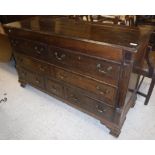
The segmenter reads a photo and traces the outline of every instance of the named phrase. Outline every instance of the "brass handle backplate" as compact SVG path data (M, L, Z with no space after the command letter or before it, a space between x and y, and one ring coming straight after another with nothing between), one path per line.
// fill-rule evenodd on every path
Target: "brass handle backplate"
M35 47L34 45L34 50L35 50L37 54L42 54L40 53L45 50L44 49L43 47L39 47L36 45Z
M102 107L98 105L96 107L98 112L101 113L107 112L105 111L107 110Z
M54 54L57 60L61 61L67 56L64 54L58 55L58 53L56 51Z
M36 79L35 81L38 85L40 82L40 81Z
M96 89L100 92L101 96L103 94L108 94L109 92L110 91L106 88L101 88L100 86L96 86Z
M109 74L112 70L113 69L112 66L107 67L104 71L104 69L102 69L101 64L97 64L97 68L100 73L105 74Z
M45 68L42 66L39 67L40 71L45 71Z

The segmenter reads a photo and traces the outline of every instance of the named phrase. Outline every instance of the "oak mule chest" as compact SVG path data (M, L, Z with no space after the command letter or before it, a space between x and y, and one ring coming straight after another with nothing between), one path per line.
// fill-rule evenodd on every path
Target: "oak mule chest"
M119 136L120 132L128 111L134 104L136 97L135 93L128 90L131 89L135 89L137 76L132 73L132 69L136 53L142 48L147 41L146 37L141 37L144 39L140 39L142 34L136 29L130 30L126 28L119 26L101 25L86 23L64 18L58 18L54 19L49 17L36 17L22 21L6 24L4 28L9 37L16 62L16 67L18 72L20 85L24 87L29 84L40 90L49 94L82 111L87 113L96 118L110 129L110 133L115 136Z

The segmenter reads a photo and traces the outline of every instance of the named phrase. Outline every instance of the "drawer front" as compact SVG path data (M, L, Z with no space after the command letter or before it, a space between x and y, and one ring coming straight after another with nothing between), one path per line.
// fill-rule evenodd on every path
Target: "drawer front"
M16 64L23 67L27 69L38 73L43 74L51 75L53 73L52 69L53 71L53 67L46 64L38 60L28 57L25 56L17 53L14 53L16 61Z
M46 86L45 86L47 91L52 94L56 95L60 97L64 97L63 88L64 87L57 82L57 81L47 78L46 81Z
M44 78L39 75L32 73L28 73L28 81L32 84L43 89L44 87Z
M111 84L116 85L118 84L118 82L120 71L120 65L116 64L102 60L84 55L77 52L53 46L49 46L49 48L46 44L39 42L30 40L15 38L11 38L11 43L16 52L24 53L25 54L42 60L46 60L53 64L57 65L61 67L67 68L88 76L90 76L99 80L104 81Z
M84 77L74 73L69 72L59 68L55 68L55 75L57 79L63 81L65 84L66 82L77 87L79 87L87 91L88 92L90 92L93 97L99 100L104 101L110 105L113 106L115 105L115 102L117 89L111 86L104 84L100 82L98 82L89 78Z
M11 38L11 44L13 48L16 52L24 53L24 54L32 56L36 58L39 58L45 60L48 54L48 52L46 44L39 42L30 40L15 38Z
M23 80L37 87L44 89L44 78L38 74L32 73L22 68L17 68L18 70L19 75L19 79Z
M108 118L109 119L113 118L112 117L112 115L114 111L114 109L107 106L101 102L99 102L84 95L83 96L83 92L81 92L77 89L75 89L72 87L65 87L65 91L67 100L72 104L89 112L98 117L102 117L101 118L104 116Z
M72 52L68 50L60 48L54 47L55 46L50 46L49 54L48 58L50 62L58 66L72 70L77 72L97 79L115 85L117 85L119 77L120 70L120 66L117 64L112 63L108 62L98 59L87 56L81 54L75 53L73 50Z

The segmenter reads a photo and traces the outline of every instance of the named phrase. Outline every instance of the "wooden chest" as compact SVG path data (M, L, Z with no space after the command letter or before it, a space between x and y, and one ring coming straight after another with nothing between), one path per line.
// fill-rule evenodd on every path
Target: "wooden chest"
M126 117L127 112L134 103L136 98L135 92L129 92L129 88L135 89L137 76L132 73L132 69L136 52L140 52L139 49L145 48L148 41L148 38L145 33L141 34L139 29L130 29L123 27L105 25L101 25L79 22L63 18L53 19L49 17L48 18L40 17L36 17L28 20L8 24L4 26L6 32L9 36L16 62L16 66L19 77L19 81L24 88L27 83L73 106L84 112L85 112L98 119L110 129L110 133L116 136L120 135L121 128Z

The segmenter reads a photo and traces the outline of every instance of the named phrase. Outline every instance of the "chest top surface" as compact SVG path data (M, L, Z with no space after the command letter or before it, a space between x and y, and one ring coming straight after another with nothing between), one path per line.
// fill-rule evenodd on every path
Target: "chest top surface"
M98 44L105 44L122 48L125 48L130 51L136 51L138 48L152 31L152 27L141 27L135 28L137 27L130 28L125 26L121 26L104 24L91 23L80 21L78 21L66 18L53 18L49 16L48 17L44 16L38 16L26 20L20 21L15 22L4 25L4 27L19 29L31 32L36 32L42 34L49 35L53 35L66 38L70 38L75 40L79 40L88 42L92 42Z

